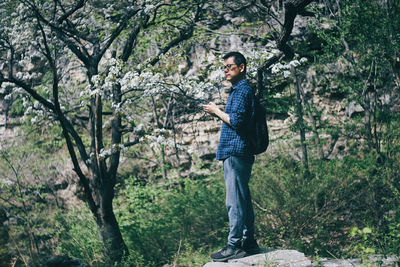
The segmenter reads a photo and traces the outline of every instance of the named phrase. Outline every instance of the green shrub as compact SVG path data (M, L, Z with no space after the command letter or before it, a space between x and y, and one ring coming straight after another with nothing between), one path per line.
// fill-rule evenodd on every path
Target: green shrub
M363 156L357 155L351 155L339 160L322 161L310 159L309 165L312 178L308 181L303 179L300 163L284 155L278 155L274 158L259 159L254 168L252 184L253 199L255 203L257 233L260 239L265 245L275 247L288 247L297 249L311 255L319 254L323 256L341 256L346 247L352 244L352 240L348 236L350 228L354 226L364 227L368 225L373 225L379 235L387 237L398 234L398 220L392 219L389 225L384 215L393 210L399 201L391 189L400 180L393 178L392 168L383 167L377 155L371 153Z
M375 254L376 252L375 245L376 237L376 233L374 233L373 229L369 228L370 227L365 227L362 229L360 229L356 227L352 227L349 234L350 238L352 238L356 239L347 249L349 257L360 257L363 259L367 259L369 255L370 256Z
M54 244L52 239L55 234L54 218L53 214L58 208L57 196L54 188L56 184L58 175L57 171L60 165L63 165L63 161L52 157L41 146L34 143L28 136L21 134L24 138L24 142L17 142L12 139L3 142L0 151L0 202L1 216L0 238L4 241L0 246L0 258L4 258L14 259L16 266L28 265L31 266L39 266L44 258L52 253L53 245ZM9 259L3 259L4 263Z
M389 254L400 255L400 242L399 244L400 236L400 209L397 209L397 210L390 213L385 217L387 221L387 232L379 233L378 232L378 237L379 239L384 241L385 249L384 253Z
M227 221L224 202L224 188L222 176L206 180L190 180L174 181L174 183L159 185L140 185L132 178L128 180L125 187L121 189L115 203L115 210L125 241L130 249L143 256L146 266L159 266L165 263L179 260L188 261L193 260L187 258L187 251L207 250L224 242L226 237Z

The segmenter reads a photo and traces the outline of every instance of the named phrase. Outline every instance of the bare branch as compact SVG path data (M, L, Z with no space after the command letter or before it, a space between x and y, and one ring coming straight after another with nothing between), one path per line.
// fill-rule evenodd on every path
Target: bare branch
M102 149L104 148L103 137L102 127L103 123L102 116L102 111L103 107L102 98L100 95L96 95L94 103L95 107L94 112L94 118L93 122L94 126L94 135L95 149L97 165L100 168L99 177L101 181L104 181L105 177L103 176L107 173L106 168L105 158L101 156Z
M38 21L38 25L41 31L45 48L45 55L50 65L52 71L53 79L53 90L54 107L54 111L57 115L57 118L59 121L63 130L64 131L71 134L75 141L81 156L87 167L87 161L88 157L83 143L80 137L75 130L72 125L65 116L62 111L60 106L58 94L58 84L59 80L58 79L57 68L54 60L51 55L50 49L48 45L46 35L40 21ZM65 136L66 140L70 136ZM74 167L79 169L79 165Z
M81 1L77 2L75 6L68 11L66 13L64 10L64 15L60 17L57 21L58 24L63 24L61 23L74 13L78 10L84 6L86 0L79 0ZM61 3L60 6L62 6ZM58 0L56 1L59 2Z
M315 0L290 0L285 3L285 17L283 26L279 37L277 43L278 49L284 53L287 58L293 58L294 53L291 47L287 43L292 32L294 24L294 21L297 15L306 13L304 10L307 5Z
M226 6L229 7L227 8L234 12L240 12L255 5L256 4L256 0L252 0L251 2L246 5L243 6L238 8L234 8L229 6L230 5Z
M160 56L166 53L172 48L184 41L187 40L193 36L194 28L196 24L200 19L200 18L203 11L204 0L203 2L198 4L196 12L193 21L184 28L183 28L179 31L179 35L165 46L165 47L161 49L159 53L149 61L149 64L153 66L160 60Z
M77 174L84 188L85 196L90 208L94 215L97 214L97 206L93 198L92 194L92 190L88 180L81 170L79 163L77 159L73 144L67 132L63 128L63 134L65 138L67 145L68 150L74 167L74 169L73 169Z
M149 64L153 66L160 60L160 56L164 54L170 50L172 48L176 46L180 43L185 40L187 40L193 36L194 26L194 24L192 24L186 29L188 30L181 30L178 37L174 39L163 48L160 51L157 55L150 60Z
M139 33L141 29L144 25L146 25L150 18L148 15L146 15L143 23L141 23L134 28L129 35L124 46L124 48L122 54L120 58L125 62L127 61L132 52L134 47L136 44L136 40Z
M54 111L55 108L53 103L49 102L48 100L44 98L31 88L31 86L27 84L23 81L15 78L13 77L9 77L11 78L6 78L2 81L12 83L20 87L24 90L36 100L40 103L45 107L49 109Z
M127 143L124 143L124 147L130 147L139 143L139 138L135 138L135 140Z
M159 5L155 7L153 14L153 17L150 24L155 24L155 20L157 16L158 11L161 7L166 6L171 6L171 4L163 3L159 4Z
M30 6L34 13L37 19L50 27L58 34L58 36L69 48L86 66L89 66L89 54L83 45L79 46L78 46L71 40L66 37L71 37L67 34L66 30L52 23L43 17L41 13L35 4L28 1L26 3Z
M114 105L112 112L114 116L113 116L111 128L112 129L111 138L111 147L112 151L111 156L109 163L108 174L109 172L110 180L111 184L114 185L116 180L116 175L119 164L120 154L120 148L115 146L120 145L122 138L122 121L121 116L117 113L119 113L118 109ZM113 103L121 103L122 97L120 84L113 86Z
M305 12L305 7L315 0L290 0L285 3L285 16L284 23L282 26L280 34L277 41L277 47L282 52L268 59L262 66L258 68L257 73L257 90L259 95L264 89L264 82L263 75L264 71L274 64L281 60L285 57L290 59L294 57L294 53L292 49L287 43L292 32L294 24L295 17L299 14L310 14L307 12Z
M99 62L101 58L114 41L121 33L126 27L128 24L129 20L141 10L142 9L138 9L136 10L132 10L125 16L117 27L113 32L108 40L104 46L96 56L96 62Z

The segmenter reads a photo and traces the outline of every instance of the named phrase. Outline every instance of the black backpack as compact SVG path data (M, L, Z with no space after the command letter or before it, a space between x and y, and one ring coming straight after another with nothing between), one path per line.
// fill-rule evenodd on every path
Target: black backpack
M250 126L248 129L247 140L250 147L252 153L256 155L262 153L268 148L269 142L268 127L266 121L266 112L264 108L260 103L258 98L255 96L254 109L254 113L251 119Z

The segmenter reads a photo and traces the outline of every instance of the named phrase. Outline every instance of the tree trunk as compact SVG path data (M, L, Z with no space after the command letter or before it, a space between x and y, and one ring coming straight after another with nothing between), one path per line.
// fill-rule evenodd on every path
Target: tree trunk
M290 0L285 3L285 10L284 23L281 28L280 33L276 42L278 48L281 52L275 55L264 62L257 70L257 94L262 97L262 93L265 88L264 79L264 73L269 67L278 62L284 57L292 59L294 55L292 48L286 43L288 42L293 29L295 19L297 15L307 16L311 16L315 15L311 12L306 12L305 9L307 5L308 5L315 0ZM270 5L265 1L260 1L265 7ZM280 7L283 3L283 1L278 1Z
M293 58L294 52L290 46L289 47L288 41L292 32L294 24L294 21L297 15L300 14L304 16L309 16L313 15L313 13L305 11L305 7L309 4L315 0L290 0L285 2L284 7L285 5L285 12L284 23L281 29L280 35L279 36L277 42L278 49L284 53L287 58Z
M303 119L303 113L301 95L300 90L300 86L296 73L295 69L292 65L291 70L294 80L296 95L296 107L298 119L297 123L299 127L300 135L300 139L302 151L302 157L301 159L304 171L304 175L306 178L309 177L308 158L307 152L307 148L305 136L305 129Z
M117 220L113 211L112 203L114 196L114 188L116 181L116 175L119 163L119 155L120 153L118 149L112 150L110 165L107 169L106 159L107 155L101 155L104 148L103 139L102 106L102 100L100 95L96 95L92 106L94 111L92 117L93 121L91 124L93 128L91 133L93 140L91 149L95 151L96 159L91 165L92 179L92 187L95 195L94 199L96 204L96 209L92 211L95 216L100 238L104 246L104 254L111 264L117 263L121 261L123 256L128 254L128 250L121 234ZM113 124L113 136L113 144L117 145L120 141L120 126L117 120L114 119ZM114 87L114 93L118 89Z
M100 239L104 246L104 255L108 263L112 265L121 261L124 255L128 255L128 249L122 237L117 220L113 211L112 203L114 196L114 187L116 179L116 173L118 166L113 165L109 171L103 170L103 173L96 163L102 160L93 160L90 166L91 175L91 179L87 178L82 172L79 165L72 143L66 130L62 123L63 133L66 139L70 155L74 165L74 169L83 185L86 200L93 215L97 226ZM116 152L116 156L118 159L119 152Z
M302 98L303 96L304 105L306 106L306 110L308 114L308 116L311 122L312 130L313 133L315 138L315 142L317 147L317 152L319 156L320 159L324 159L324 154L321 143L318 131L317 126L316 120L314 118L314 114L312 111L311 106L308 102L308 99L302 88L299 88L301 92ZM312 104L312 99L311 102Z
M365 89L363 93L364 97L364 101L363 105L364 111L364 120L365 130L365 134L367 141L368 147L370 150L373 149L373 141L372 132L371 121L370 98L367 90Z
M103 194L99 194L100 207L95 215L100 239L104 245L104 254L106 258L111 262L108 263L113 264L122 260L123 256L128 255L128 250L126 245L123 239L120 231L119 226L112 208L112 198L114 197L109 196L110 192L103 192Z

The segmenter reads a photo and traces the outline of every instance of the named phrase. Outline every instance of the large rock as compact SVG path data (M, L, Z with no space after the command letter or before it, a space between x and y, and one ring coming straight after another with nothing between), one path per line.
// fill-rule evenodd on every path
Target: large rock
M211 262L204 265L204 267L246 267L250 266L261 267L269 266L271 267L275 266L284 267L311 267L312 265L311 261L307 258L306 258L304 254L299 252L295 250L281 250L267 249L263 249L263 253L234 260L222 263L218 262Z
M350 267L373 266L380 266L385 267L394 266L398 266L399 260L399 258L395 256L390 256L386 257L379 255L375 255L367 258L363 260L359 259L348 259L326 260L322 260L318 262L317 266L326 267L339 267L337 266L346 267Z
M354 101L353 100L346 108L346 109L345 113L347 117L352 118L356 115L359 114L363 114L364 110L362 106Z
M399 258L395 256L390 256L374 255L364 259L322 259L314 263L302 253L295 250L285 250L263 249L262 253L255 255L225 262L209 262L202 267L247 267L251 266L258 267L266 267L264 266L273 267L310 267L314 266L329 267L352 267L375 266L383 266L387 267L392 266L398 266Z

